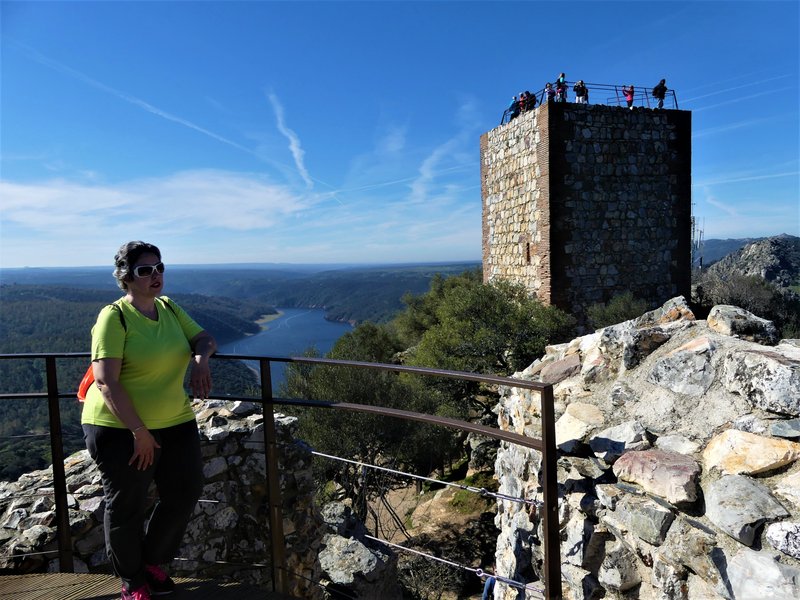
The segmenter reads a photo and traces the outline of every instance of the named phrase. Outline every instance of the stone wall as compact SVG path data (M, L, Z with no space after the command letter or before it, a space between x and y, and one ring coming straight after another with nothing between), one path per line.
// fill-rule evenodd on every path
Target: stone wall
M482 248L484 280L509 279L524 283L530 292L549 304L551 300L549 225L549 128L547 124L549 116L549 105L545 105L536 110L524 113L509 124L501 126L481 136L481 176L483 207L482 234Z
M800 423L800 340L777 340L773 325L733 306L716 306L705 321L697 321L681 297L643 316L547 349L546 355L515 377L554 383L562 572L565 598L630 598L675 600L705 600L792 599L800 597ZM538 579L542 566L540 513L516 502L498 501L496 567L498 574L524 582ZM495 468L502 493L541 501L539 452L504 444L499 450ZM506 389L496 410L500 428L540 438L539 396L522 390ZM495 599L520 600L516 590L498 583Z
M180 576L226 579L272 587L270 567L247 567L252 563L271 564L264 447L264 424L260 406L251 403L208 401L194 405L201 434L204 463L205 487L187 531L179 556L170 566L171 573ZM296 418L277 415L275 419L287 562L291 594L296 597L321 598L321 589L316 583L322 578L318 555L325 528L315 504L310 448L296 439ZM51 473L49 469L25 474L16 482L0 482L0 568L20 573L58 570L58 559L51 555L20 556L57 549ZM110 572L105 549L102 523L104 504L99 472L85 450L65 459L70 523L76 572Z
M673 296L690 294L691 203L691 113L685 111L638 109L633 111L621 107L564 103L547 103L481 136L481 166L483 209L483 268L486 281L499 278L521 282L545 304L554 304L582 319L586 307L629 290L655 307Z

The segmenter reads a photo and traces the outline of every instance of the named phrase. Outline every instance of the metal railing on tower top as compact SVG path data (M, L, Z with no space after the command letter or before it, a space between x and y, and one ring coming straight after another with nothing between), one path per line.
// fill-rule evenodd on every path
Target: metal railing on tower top
M245 360L258 362L261 385L260 397L223 397L227 401L245 401L261 403L264 416L266 473L269 490L268 509L272 557L272 579L274 591L287 594L289 571L287 567L278 463L274 411L276 405L312 407L318 409L351 411L415 421L473 433L542 452L540 484L542 490L543 562L544 596L551 599L561 598L561 575L558 521L557 458L552 384L481 374L387 364L305 357L277 357L241 355L214 355L214 360ZM271 363L294 363L348 369L366 369L396 373L454 379L531 390L539 393L542 437L538 439L466 421L396 409L343 402L323 402L304 399L275 398L272 394ZM28 354L0 354L0 360L44 359L47 392L0 394L0 401L10 399L47 399L48 405L59 564L62 572L74 571L73 550L70 528L59 400L65 398L75 398L75 391L60 392L57 379L56 359L89 359L89 353L34 353ZM497 576L500 583L514 584L509 578ZM479 569L471 569L480 575L485 574Z
M587 104L597 104L611 106L627 106L623 88L633 85L634 89L634 95L633 106L640 108L653 109L657 108L658 99L652 96L652 87L633 84L621 84L583 83L587 90ZM677 97L674 89L666 89L664 104L665 109L678 109ZM565 102L575 103L576 97L573 87L578 82L572 81L566 81L566 89ZM548 100L545 87L535 92L530 92L536 99L536 107L547 102L556 100ZM508 123L512 118L513 111L510 105L503 113L500 124ZM553 90L555 90L555 83L553 83ZM523 110L519 114L527 111Z

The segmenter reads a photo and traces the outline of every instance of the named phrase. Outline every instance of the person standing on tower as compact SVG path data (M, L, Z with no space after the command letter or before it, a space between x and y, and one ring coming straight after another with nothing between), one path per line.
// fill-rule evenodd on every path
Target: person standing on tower
M587 104L587 89L583 81L584 80L580 80L574 85L573 90L576 95L576 103L581 104Z
M623 86L622 91L629 109L633 110L633 105L635 94L634 90L634 86L632 84L628 87Z
M512 101L507 110L510 113L509 122L515 118L520 114L520 109L519 102L517 96L513 96Z
M549 82L545 85L543 97L549 102L553 101L555 97L556 93L552 86Z
M668 87L665 84L665 79L663 79L652 89L652 96L657 99L657 108L662 110L663 106Z

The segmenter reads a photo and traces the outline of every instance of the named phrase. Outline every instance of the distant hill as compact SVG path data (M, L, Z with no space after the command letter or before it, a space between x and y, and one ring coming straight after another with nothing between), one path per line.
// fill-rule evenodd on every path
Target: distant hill
M747 244L743 247L719 260L708 268L708 272L723 278L733 275L752 276L760 277L782 288L800 286L800 237L784 234L762 239Z
M700 266L700 258L702 255L703 266L707 267L728 255L739 250L749 244L766 238L741 238L739 239L712 239L704 240L702 248L702 252L695 256L694 267Z
M280 307L312 307L325 309L327 319L357 323L366 321L383 322L390 320L403 307L402 298L406 292L416 296L427 291L434 275L456 275L468 270L480 268L480 262L475 262L389 265L381 266L321 265L167 265L165 292L169 295L194 294L248 300ZM0 283L9 287L16 285L52 285L105 290L119 295L109 267L84 267L80 268L44 268L0 269Z

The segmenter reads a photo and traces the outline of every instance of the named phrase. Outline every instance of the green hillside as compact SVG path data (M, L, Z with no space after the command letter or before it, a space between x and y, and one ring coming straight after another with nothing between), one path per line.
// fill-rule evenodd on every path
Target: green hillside
M168 266L166 281L167 294L177 299L187 294L232 298L242 301L248 300L279 307L309 307L324 308L329 319L359 323L367 321L386 322L403 308L402 297L407 293L418 295L428 290L431 280L437 275L456 275L479 266L477 262L427 264L384 266L342 266L338 267L302 266L244 266L238 265ZM79 268L25 269L0 269L0 279L7 290L17 285L25 286L38 285L69 287L74 294L87 289L107 291L109 299L118 293L107 268Z

